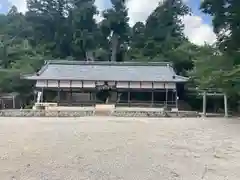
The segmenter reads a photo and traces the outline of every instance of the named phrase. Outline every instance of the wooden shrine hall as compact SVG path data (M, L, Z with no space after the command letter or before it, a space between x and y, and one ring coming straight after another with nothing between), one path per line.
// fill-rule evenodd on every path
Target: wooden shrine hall
M128 106L171 107L177 107L178 98L181 98L182 91L184 91L184 84L188 79L188 78L177 75L174 70L171 63L163 62L151 62L147 63L143 62L98 62L72 61L52 60L54 61L46 61L45 65L35 74L23 77L29 80L35 81L36 101L41 102L53 102L58 103L59 106L83 106L99 104L114 104L117 106Z

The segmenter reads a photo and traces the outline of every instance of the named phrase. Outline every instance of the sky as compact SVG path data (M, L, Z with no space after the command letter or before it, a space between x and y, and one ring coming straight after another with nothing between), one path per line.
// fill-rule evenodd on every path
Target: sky
M186 15L182 20L185 26L184 32L191 42L198 45L204 45L205 43L209 44L213 44L216 40L216 35L213 33L213 29L211 23L211 17L208 16L202 13L199 9L200 4L202 0L183 0L192 10L192 16ZM144 22L151 12L155 9L159 2L164 0L128 0L127 5L129 11L130 23L132 26L135 22L140 21ZM0 0L0 13L6 13L12 5L16 5L19 11L24 12L26 11L26 0ZM96 0L96 5L100 11L105 9L111 6L110 0Z

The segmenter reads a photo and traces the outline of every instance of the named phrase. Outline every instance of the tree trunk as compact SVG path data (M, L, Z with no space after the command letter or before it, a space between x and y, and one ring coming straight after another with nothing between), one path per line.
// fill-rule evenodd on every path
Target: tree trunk
M116 57L118 50L119 41L118 36L117 34L113 33L112 36L112 49L111 60L112 62L116 62Z

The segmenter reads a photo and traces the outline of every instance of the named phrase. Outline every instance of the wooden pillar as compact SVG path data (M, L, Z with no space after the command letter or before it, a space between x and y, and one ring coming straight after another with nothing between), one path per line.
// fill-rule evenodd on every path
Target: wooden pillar
M152 89L152 93L151 102L151 107L153 107L154 103L154 89Z
M128 105L130 108L130 96L131 98L130 88L128 91Z
M168 106L168 89L166 89L166 94L165 103L166 109Z
M90 98L89 99L90 103L88 103L92 106L94 104L92 95L94 94L90 91L89 95L90 93Z
M203 93L203 116L206 117L206 109L207 99L207 95L205 90Z
M60 88L58 88L57 97L57 103L60 103Z
M175 89L175 97L176 103L175 101L176 105L176 109L178 109L178 96L177 89Z
M128 106L130 107L131 96L130 89L130 82L128 82Z
M43 102L43 98L44 88L42 88L42 93L40 98L40 102Z
M58 90L57 95L57 102L59 105L60 101L60 81L58 81L58 87L57 92Z
M73 100L72 93L72 88L70 88L70 104L73 105L73 101L71 100Z
M117 97L115 107L118 103L118 98L119 94L117 90L116 91L116 95Z
M225 92L224 97L224 105L225 117L228 117L228 102L227 95Z

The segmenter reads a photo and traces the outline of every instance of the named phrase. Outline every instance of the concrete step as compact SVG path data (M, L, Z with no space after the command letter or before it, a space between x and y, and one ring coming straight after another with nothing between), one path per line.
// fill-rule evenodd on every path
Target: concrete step
M96 104L95 109L95 115L98 116L108 116L112 114L114 112L115 108L115 104Z

